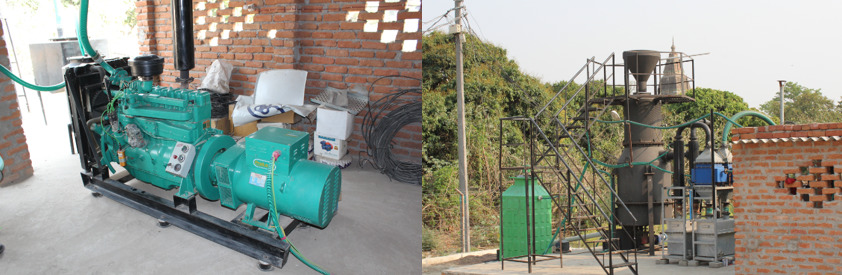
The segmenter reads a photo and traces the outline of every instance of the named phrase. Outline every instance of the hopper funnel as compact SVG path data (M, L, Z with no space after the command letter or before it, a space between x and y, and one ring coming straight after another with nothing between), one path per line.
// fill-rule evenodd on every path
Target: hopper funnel
M635 79L637 84L637 93L645 93L647 88L646 84L650 76L653 72L660 58L660 53L656 51L646 50L634 50L632 51L627 51L623 52L623 56L625 67Z

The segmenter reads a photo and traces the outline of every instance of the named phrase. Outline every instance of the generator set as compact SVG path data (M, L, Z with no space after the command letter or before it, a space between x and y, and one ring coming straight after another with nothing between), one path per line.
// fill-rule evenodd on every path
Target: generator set
M102 156L99 162L113 173L115 164L122 166L135 178L167 190L177 188L176 196L186 200L197 194L209 200L219 200L221 205L234 209L245 203L248 207L243 223L258 224L250 219L255 208L274 209L280 213L319 227L326 227L336 210L341 178L338 168L307 160L309 137L307 133L272 127L264 128L247 137L239 144L219 130L210 127L211 104L209 92L154 86L151 79L163 70L163 58L151 54L127 60L133 79L120 85L105 84L104 97L110 98L101 115L88 120L84 126L99 138L97 145ZM268 201L269 193L276 198L274 203Z
M261 269L283 266L290 253L317 271L325 273L302 258L286 237L295 228L303 223L319 228L327 227L337 211L339 195L341 191L341 171L336 167L308 160L310 137L308 133L273 127L263 128L237 141L210 126L212 104L209 92L188 89L189 72L194 66L192 27L192 1L176 0L172 2L174 38L174 67L181 71L180 88L156 86L153 81L163 72L165 59L155 55L144 55L131 58L104 59L92 48L84 35L79 36L82 52L88 54L63 68L72 123L68 127L73 145L80 158L83 183L96 197L106 196L156 218L161 226L174 225L259 260ZM221 206L236 210L245 204L245 209L233 220L224 220L197 210L196 195L210 201L218 201ZM135 179L168 191L173 190L172 200L151 194L127 183ZM83 35L87 1L82 1L81 31ZM279 223L280 214L289 217L291 222L285 225Z

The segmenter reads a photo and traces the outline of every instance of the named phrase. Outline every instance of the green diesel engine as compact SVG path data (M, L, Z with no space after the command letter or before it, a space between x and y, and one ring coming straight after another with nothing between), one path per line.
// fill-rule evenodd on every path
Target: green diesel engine
M336 212L341 185L341 176L338 168L307 160L309 140L308 133L272 127L264 128L246 137L238 143L232 138L210 127L211 105L209 92L154 86L151 78L163 72L163 59L156 56L140 56L127 61L133 76L113 76L109 80L117 89L105 89L109 100L101 117L87 122L88 127L98 135L101 154L100 164L115 172L114 165L123 166L135 178L167 190L177 188L176 196L187 199L197 194L209 200L219 200L223 206L236 209L244 203L248 206L241 222L271 230L267 223L254 219L255 208L261 208L290 217L321 228L327 226Z

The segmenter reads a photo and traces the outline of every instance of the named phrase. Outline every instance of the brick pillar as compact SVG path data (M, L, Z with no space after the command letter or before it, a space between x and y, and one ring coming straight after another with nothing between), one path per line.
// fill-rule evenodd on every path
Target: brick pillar
M13 81L4 75L0 73L0 154L5 162L5 168L3 171L4 178L0 182L0 186L16 183L28 178L33 174L33 169L22 125L22 118ZM2 23L0 23L0 65L11 69L6 46L5 37L3 32Z
M736 252L735 269L737 274L761 274L770 273L793 274L817 274L842 273L842 196L840 189L842 181L842 122L827 124L787 125L735 129L733 133L734 187L733 201L736 232Z

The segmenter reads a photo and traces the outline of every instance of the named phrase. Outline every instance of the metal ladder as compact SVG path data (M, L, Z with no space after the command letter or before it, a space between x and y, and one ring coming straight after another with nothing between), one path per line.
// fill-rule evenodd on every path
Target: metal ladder
M628 267L634 274L638 274L637 254L635 249L620 251L617 236L625 233L631 240L635 235L616 225L620 222L613 212L616 206L617 211L629 211L626 205L618 198L615 187L601 173L595 173L589 178L584 176L585 170L575 165L584 159L584 165L596 169L593 160L580 143L587 135L596 118L604 114L608 109L597 105L609 106L613 100L608 91L607 79L614 79L613 69L610 75L606 67L615 67L613 53L601 63L591 58L561 90L534 115L530 117L525 116L501 118L500 129L500 175L502 183L502 173L511 170L529 170L545 190L550 190L550 181L534 176L538 170L562 181L567 192L567 204L563 204L561 196L551 196L554 207L568 211L559 211L569 223L564 229L570 228L583 242L586 248L607 274L613 274L615 268ZM525 146L529 146L528 155L518 166L504 166L502 162L503 146ZM519 129L526 132L526 143L504 144L504 122L521 123ZM582 72L586 73L587 79L567 100L562 107L551 113L551 107ZM601 201L597 193L599 186L605 186L608 191L608 205ZM528 248L527 263L531 272L536 255ZM591 94L591 85L603 85L603 95ZM595 241L588 241L585 236L592 231L599 233L599 239ZM570 103L575 100L582 102L580 109L573 111ZM603 75L601 84L593 80L601 71ZM562 114L569 117L570 112L577 116L561 121ZM597 243L603 243L603 250L599 251L595 248ZM613 96L617 98L616 89L612 89ZM533 241L527 234L527 242ZM500 264L504 268L505 258ZM612 88L616 87L612 81ZM597 113L594 117L592 111Z

